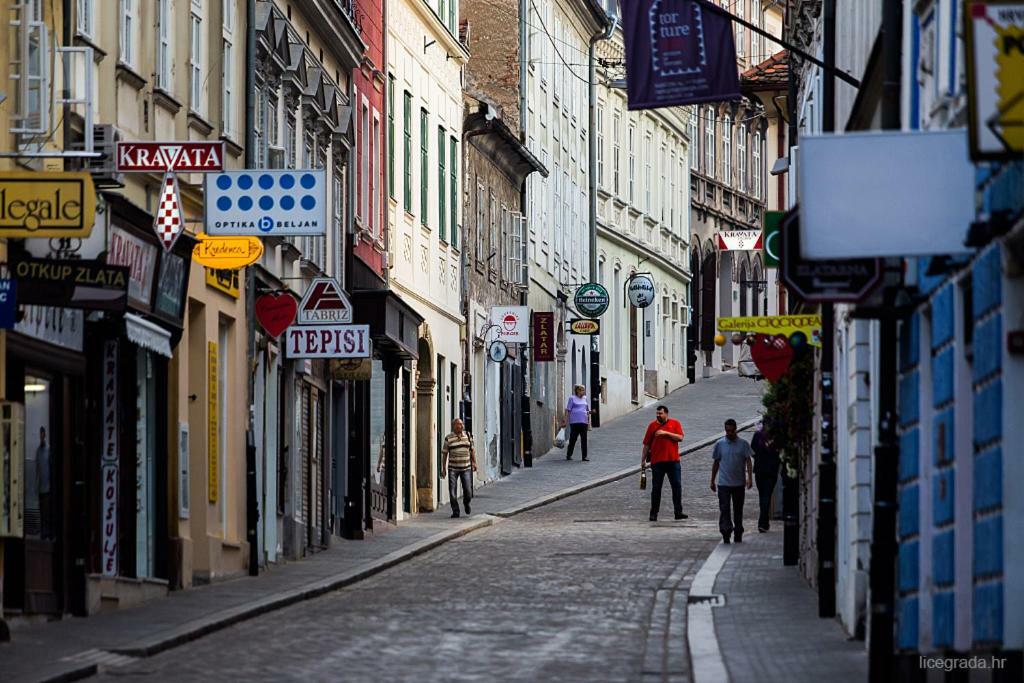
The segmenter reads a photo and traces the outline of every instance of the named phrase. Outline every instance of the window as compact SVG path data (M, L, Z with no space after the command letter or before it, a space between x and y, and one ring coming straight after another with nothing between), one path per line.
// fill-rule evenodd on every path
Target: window
M429 157L428 142L428 133L429 115L426 109L421 109L420 114L420 214L421 224L425 226L429 225L428 208L429 203L428 188L428 161Z
M596 114L597 122L597 128L596 132L597 138L596 143L597 165L597 185L600 189L604 187L604 109L602 105L598 105Z
M644 162L645 166L644 170L645 192L645 211L650 215L653 213L652 208L652 196L651 192L652 180L652 135L646 134L644 142Z
M119 42L120 49L119 56L120 61L128 65L133 66L135 61L134 46L134 38L133 34L135 17L134 16L134 0L121 0L120 7Z
M759 34L752 32L751 41L752 39L752 46L751 50L753 61L759 63L769 56L763 52L764 48L763 37ZM751 0L751 22L759 28L763 28L763 15L761 9L761 0Z
M411 213L412 209L412 161L411 157L412 153L412 121L411 117L412 99L412 94L408 91L404 91L403 100L403 121L404 129L403 133L404 137L403 157L404 187L403 203L404 209L407 213Z
M265 87L262 81L258 79L255 86L255 94L256 100L255 104L256 112L256 116L254 130L254 135L257 147L256 152L256 163L258 167L267 167L267 135L268 123L267 118L269 111L269 107L267 104L267 95Z
M226 136L231 137L233 132L233 95L232 72L233 68L232 53L232 44L226 40L223 43L222 69L223 87L222 117L221 130Z
M486 207L487 209L484 187L478 180L476 194L476 216L474 242L474 250L475 260L478 267L483 267L483 254L484 232L486 228Z
M715 112L712 107L707 107L707 117L704 122L705 132L705 172L708 176L715 177L716 173L715 154L715 129L716 125Z
M438 10L437 15L442 23L447 25L447 15L446 0L438 0ZM456 2L458 0L452 0L452 2Z
M171 73L172 62L171 41L172 20L170 10L171 0L158 0L157 15L157 34L156 86L168 91L172 90Z
M758 198L762 198L762 193L763 171L761 163L761 155L762 157L761 146L762 142L760 132L755 132L753 140L753 158L754 180L754 196Z
M745 28L740 22L735 22L736 32L736 51L738 56L744 56L745 52ZM745 19L744 8L745 0L737 0L735 10L736 16L740 19Z
M191 109L198 113L202 113L201 100L202 78L202 19L194 13L190 15L190 59L189 104Z
M630 204L633 204L635 199L635 173L636 169L635 148L635 127L631 124L628 129L628 199Z
M732 182L732 142L733 134L731 117L727 115L723 120L722 126L723 144L723 182L730 186Z
M493 273L494 269L494 256L496 240L498 215L498 208L495 196L492 191L489 195L489 227L487 235L486 258L489 272Z
M395 79L394 74L388 74L387 108L388 124L387 139L388 149L387 172L387 178L389 195L393 200L395 197L395 179L394 175L395 157L395 132L394 109L394 97Z
M222 18L223 28L226 33L230 33L233 29L234 23L234 0L222 0Z
M739 169L738 188L740 192L747 193L747 177L748 173L747 158L747 142L748 132L745 126L741 125L738 132L738 165Z
M510 230L510 216L509 211L506 205L502 204L501 210L500 233L496 244L498 253L496 257L499 261L500 276L503 281L508 281L509 277L508 275L509 267L508 261Z
M438 126L437 135L438 177L438 222L439 238L442 242L447 240L446 225L447 213L445 189L446 181L446 170L445 166L446 154L446 132L444 126Z
M77 0L76 26L78 32L91 38L93 34L94 10L94 0ZM167 0L161 0L162 3Z
M674 173L674 169L666 170L666 164L668 160L668 156L665 144L661 144L660 153L658 160L659 172L659 179L662 183L666 180L674 183L674 179L670 178L671 174ZM663 224L666 219L666 205L672 201L672 194L666 199L663 194L658 193L658 200L660 211L660 220Z
M450 218L450 243L453 248L458 248L458 213L459 205L458 182L458 139L454 136L449 137L449 186L450 200L449 204Z
M613 190L616 196L620 191L620 176L621 116L617 111L613 118Z
M373 111L372 133L370 140L370 150L368 164L369 187L368 192L369 200L368 213L369 227L375 237L379 237L381 233L379 229L380 209L377 204L377 172L379 168L381 123L378 111Z
M359 156L361 157L359 167L359 216L364 224L369 223L369 179L370 171L369 167L370 153L370 121L368 101L363 97L359 112L360 117L359 126Z
M287 112L285 136L284 144L286 152L286 160L287 168L293 169L297 168L296 145L296 121L294 111Z
M49 127L49 68L49 43L46 24L42 20L41 7L37 3L14 5L11 10L18 17L10 20L10 25L15 31L15 44L19 46L15 53L15 57L10 63L10 80L15 83L14 100L16 127L12 126L9 132L38 134L47 132Z
M457 0L449 0L448 15L448 29L454 34L456 31L456 14Z
M671 154L669 174L670 185L669 208L669 223L670 227L674 228L676 224L676 207L677 203L676 180L676 174L677 164L675 150ZM664 156L664 147L663 149L663 158Z

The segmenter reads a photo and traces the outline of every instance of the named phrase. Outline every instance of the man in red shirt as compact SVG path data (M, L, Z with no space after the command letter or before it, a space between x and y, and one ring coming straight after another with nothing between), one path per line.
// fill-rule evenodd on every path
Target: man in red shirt
M653 486L651 492L651 502L650 521L657 521L657 516L660 508L661 494L664 478L668 476L672 491L675 519L680 520L689 517L682 512L681 493L681 470L678 444L683 440L684 432L679 421L669 418L669 410L665 405L659 405L656 410L656 419L648 426L643 442L641 465L643 470L650 461L653 477Z

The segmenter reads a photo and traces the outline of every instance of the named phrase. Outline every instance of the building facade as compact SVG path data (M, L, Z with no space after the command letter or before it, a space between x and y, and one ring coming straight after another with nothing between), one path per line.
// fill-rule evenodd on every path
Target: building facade
M686 358L690 276L689 267L690 212L688 111L681 107L629 112L624 90L609 85L615 73L621 71L625 56L622 30L617 30L610 40L598 43L598 57L607 67L601 70L596 116L598 211L598 278L611 295L611 305L603 317L603 330L600 338L602 419L611 419L661 397L687 383ZM656 287L653 304L645 308L634 307L625 293L632 274L649 273Z
M407 403L408 449L401 459L388 457L388 450L371 443L371 455L378 463L372 469L374 480L393 476L402 505L390 517L397 520L410 513L433 510L448 498L441 480L439 464L440 446L453 418L459 415L463 392L462 345L466 327L461 308L462 236L462 71L470 56L460 38L457 3L444 0L388 0L386 53L389 95L388 137L395 142L389 149L389 197L387 214L391 289L422 316L416 347L417 360L407 380L416 400Z

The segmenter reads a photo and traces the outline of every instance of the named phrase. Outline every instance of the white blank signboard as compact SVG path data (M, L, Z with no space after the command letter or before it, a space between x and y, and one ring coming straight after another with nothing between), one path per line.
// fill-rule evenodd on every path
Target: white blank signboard
M970 251L962 244L970 224L975 218L975 170L969 159L966 129L930 132L885 132L801 137L799 175L801 256L811 259L821 259L952 254Z

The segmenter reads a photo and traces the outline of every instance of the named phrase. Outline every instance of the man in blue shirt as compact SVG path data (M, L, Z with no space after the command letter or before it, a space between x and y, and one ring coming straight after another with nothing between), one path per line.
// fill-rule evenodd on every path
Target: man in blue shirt
M724 543L730 543L730 538L733 534L737 543L742 542L743 529L742 516L745 493L744 486L748 489L752 488L752 453L750 445L737 435L737 422L730 418L724 424L726 435L717 442L714 448L710 489L718 493L720 512L719 524Z

